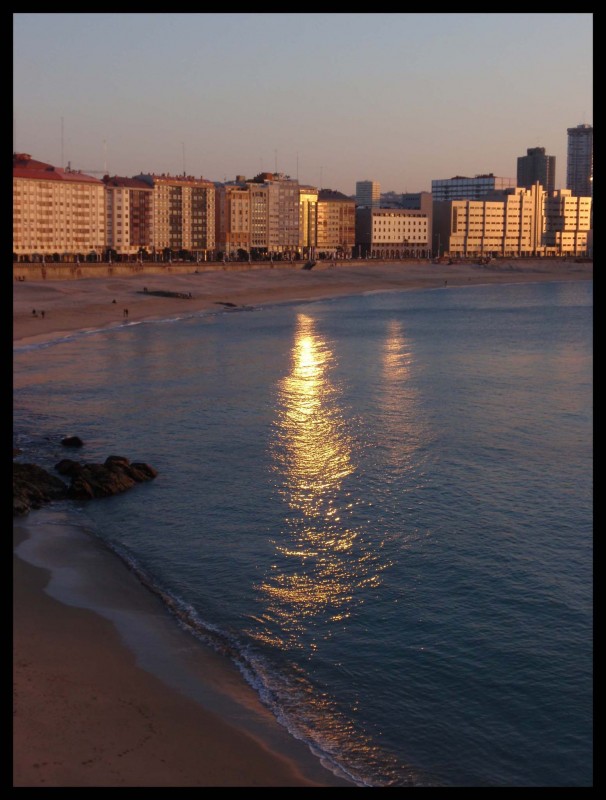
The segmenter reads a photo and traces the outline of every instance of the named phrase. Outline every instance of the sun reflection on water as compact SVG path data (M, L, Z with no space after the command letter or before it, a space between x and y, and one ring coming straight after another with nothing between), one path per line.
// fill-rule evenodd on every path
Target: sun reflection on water
M290 371L279 383L274 435L272 442L272 460L277 489L286 509L279 537L274 541L276 560L258 588L263 607L262 629L255 632L257 638L281 647L308 648L312 653L318 645L315 635L316 626L325 638L331 635L331 626L349 618L354 606L363 602L363 589L378 584L380 568L376 552L365 547L360 524L353 519L362 501L351 492L354 484L345 482L357 471L353 455L355 431L343 408L340 388L331 375L336 360L329 343L318 333L312 317L300 314L297 319Z

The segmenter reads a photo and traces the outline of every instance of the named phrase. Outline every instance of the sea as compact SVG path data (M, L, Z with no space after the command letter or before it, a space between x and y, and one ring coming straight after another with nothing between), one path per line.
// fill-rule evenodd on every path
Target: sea
M96 463L113 454L152 465L159 476L111 499L56 503L29 515L30 538L19 547L20 557L51 568L56 595L73 604L94 607L90 585L96 554L124 566L159 600L164 625L234 666L285 735L303 745L325 769L359 787L589 787L593 779L593 281L558 281L397 291L245 308L228 308L63 335L47 343L14 345L14 439L24 459L50 468L65 456ZM179 684L177 644L161 645L142 632L134 612L113 619L145 668ZM70 453L59 442L66 435L79 435L85 446Z

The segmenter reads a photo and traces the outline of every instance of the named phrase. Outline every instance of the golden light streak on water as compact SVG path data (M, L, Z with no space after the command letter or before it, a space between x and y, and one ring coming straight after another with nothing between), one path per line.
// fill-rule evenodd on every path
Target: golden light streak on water
M356 471L352 450L352 426L343 409L340 390L331 377L336 360L328 342L317 332L314 320L305 314L299 314L292 348L291 369L278 385L277 408L272 452L277 488L287 510L280 535L275 541L276 561L258 588L264 608L264 630L254 633L259 639L283 647L317 647L311 630L315 616L337 623L347 619L355 603L362 603L361 588L379 584L376 554L367 552L360 538L360 529L350 521L360 501L342 488L344 480Z

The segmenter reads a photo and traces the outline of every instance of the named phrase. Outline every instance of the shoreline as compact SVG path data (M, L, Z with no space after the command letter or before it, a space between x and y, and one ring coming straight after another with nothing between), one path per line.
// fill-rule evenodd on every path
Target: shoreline
M213 701L201 703L140 665L136 652L123 641L115 624L98 610L59 599L50 591L50 579L61 581L60 571L30 562L16 551L45 525L45 509L13 520L13 786L356 786L337 777L273 720L232 664L192 638L197 653L196 676ZM155 275L136 274L128 277L18 282L13 287L13 344L46 343L73 332L228 308L313 300L378 291L397 291L500 283L593 280L593 264L544 260L485 264L375 263L301 269ZM153 618L155 600L113 553L110 581L137 583L130 590ZM257 736L222 704L222 692L268 725ZM165 609L161 618L178 628ZM285 749L273 744L288 738ZM276 740L264 735L273 730Z
M93 330L136 322L167 318L236 306L257 306L283 302L308 301L375 291L408 290L482 284L575 280L592 280L594 263L541 259L492 262L486 265L459 263L451 265L422 262L337 262L337 266L323 263L308 271L295 267L242 270L156 274L137 273L125 276L15 282L13 286L13 341L26 344L45 342L80 330Z

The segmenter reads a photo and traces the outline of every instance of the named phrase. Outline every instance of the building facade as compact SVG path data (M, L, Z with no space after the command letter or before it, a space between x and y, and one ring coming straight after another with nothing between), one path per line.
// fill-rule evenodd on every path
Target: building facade
M356 204L354 200L337 191L322 189L318 192L316 231L316 253L319 257L342 258L351 258L354 250L356 230Z
M105 190L103 182L91 176L79 172L57 168L49 164L32 159L30 155L14 153L13 158L13 253L16 260L44 259L69 260L100 259L104 250L106 237Z
M134 179L144 182L153 189L153 222L152 226L153 234L152 249L154 257L177 258L184 254L195 254L198 259L203 260L214 257L215 247L215 185L211 181L190 176L179 176L148 174L140 174Z
M380 198L381 194L380 189L380 183L375 181L365 180L356 182L356 188L355 201L357 206L370 207L380 207Z
M446 255L452 258L532 257L543 256L587 256L591 206L591 198L573 198L569 190L554 191L549 196L537 182L531 189L517 187L483 200L453 200L434 203L433 224L436 253L441 256Z
M479 199L493 192L515 187L515 183L511 178L497 177L491 173L472 177L456 176L449 179L432 180L432 196L433 202L439 202L451 200L474 200Z
M299 252L302 257L309 259L315 258L317 242L317 211L319 190L316 187L308 185L299 185Z
M429 223L428 213L418 210L358 207L356 211L356 248L354 255L360 258L400 259L409 258L426 258L430 256Z
M216 221L216 248L219 253L230 259L238 258L245 252L250 256L251 244L251 191L243 176L237 176L235 181L222 184L216 183L215 217Z
M556 160L555 156L546 155L544 147L527 148L527 155L518 157L517 162L517 186L529 189L537 182L544 188L547 193L552 193L555 189L555 178Z
M586 124L581 124L575 127L567 129L568 138L567 149L567 171L566 188L570 190L574 196L593 197L593 126Z
M103 181L105 188L106 218L106 248L116 254L130 256L139 256L151 254L153 239L153 210L152 206L153 190L148 183L133 178L104 176Z

